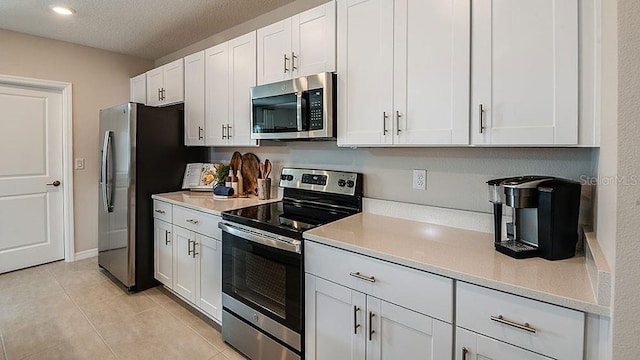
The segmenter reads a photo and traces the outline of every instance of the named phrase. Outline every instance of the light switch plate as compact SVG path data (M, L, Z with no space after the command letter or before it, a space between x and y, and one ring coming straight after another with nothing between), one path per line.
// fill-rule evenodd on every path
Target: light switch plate
M76 158L75 161L74 168L77 170L82 170L84 169L84 165L85 159L83 158Z

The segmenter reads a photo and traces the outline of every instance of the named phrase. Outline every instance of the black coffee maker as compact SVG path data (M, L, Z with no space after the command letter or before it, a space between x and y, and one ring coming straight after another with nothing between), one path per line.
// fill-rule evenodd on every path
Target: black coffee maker
M578 182L559 178L544 176L521 176L489 180L489 201L493 203L494 215L495 248L499 252L518 259L538 256L550 260L566 259L574 256L578 237L578 217L580 201L581 187ZM502 221L503 205L510 207L512 215L511 222L506 223L506 236L502 237Z

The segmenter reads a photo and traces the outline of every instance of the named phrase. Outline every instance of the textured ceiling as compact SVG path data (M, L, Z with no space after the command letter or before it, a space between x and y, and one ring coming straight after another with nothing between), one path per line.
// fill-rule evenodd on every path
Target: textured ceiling
M79 44L150 59L156 59L269 11L289 3L294 0L60 0L0 0L0 28L13 31ZM52 12L49 6L61 4L74 8L77 13L72 16L62 16Z

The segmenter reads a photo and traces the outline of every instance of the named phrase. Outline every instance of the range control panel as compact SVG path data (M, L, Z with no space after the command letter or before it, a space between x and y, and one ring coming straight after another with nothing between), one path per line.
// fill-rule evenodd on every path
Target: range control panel
M280 187L310 190L322 192L326 192L353 196L362 194L362 174L355 173L325 170L290 168L283 168L280 177Z

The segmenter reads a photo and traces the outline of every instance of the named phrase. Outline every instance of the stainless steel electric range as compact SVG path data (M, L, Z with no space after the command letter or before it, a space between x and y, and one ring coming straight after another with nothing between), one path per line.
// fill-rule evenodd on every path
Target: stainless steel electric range
M335 171L289 168L283 168L280 177L279 186L284 189L282 201L223 212L219 226L223 231L222 237L223 289L222 301L223 305L222 326L224 340L251 359L302 359L304 355L304 296L303 231L358 213L362 210L363 174Z

